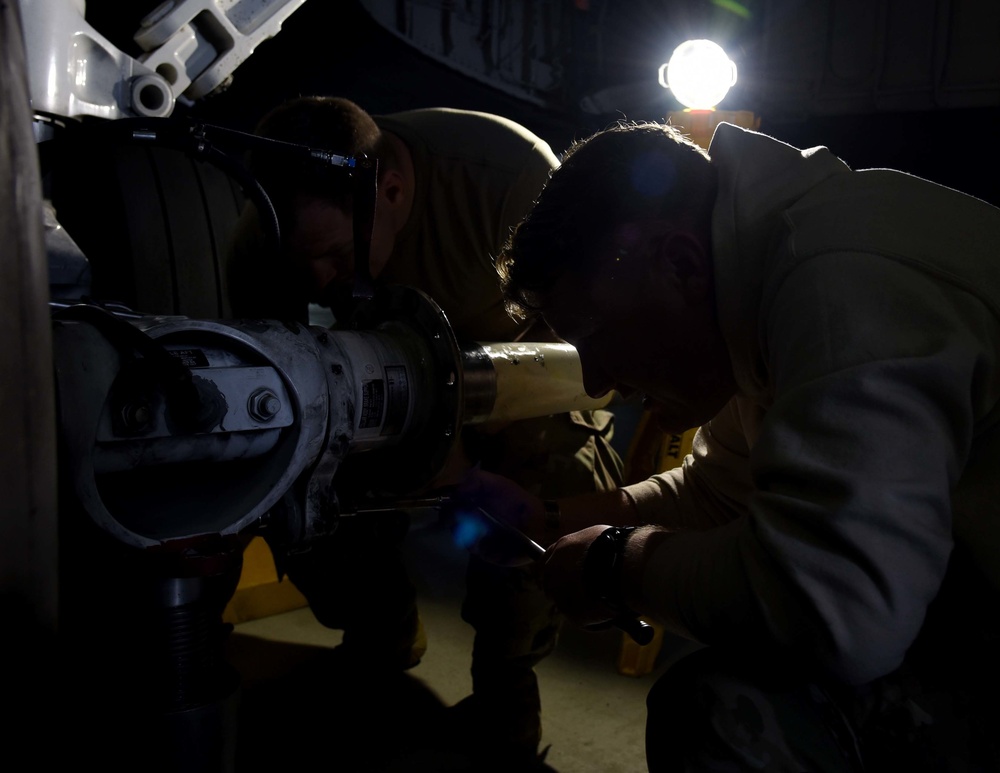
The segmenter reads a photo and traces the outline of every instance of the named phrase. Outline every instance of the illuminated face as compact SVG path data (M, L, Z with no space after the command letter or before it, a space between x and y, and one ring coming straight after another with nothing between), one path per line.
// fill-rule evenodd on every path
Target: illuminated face
M592 275L567 274L558 282L543 316L558 336L575 346L579 353L586 391L594 397L615 389L625 398L639 394L665 431L675 433L699 426L713 417L736 392L728 351L716 324L710 258L691 237L668 238L662 225L651 221L633 225Z
M284 252L300 271L311 303L319 302L324 296L323 290L332 284L348 286L353 283L355 274L354 239L352 215L326 200L313 197L299 197L296 202L297 218L295 226L284 242ZM385 267L394 246L395 236L385 221L376 215L369 260L372 278L377 277Z

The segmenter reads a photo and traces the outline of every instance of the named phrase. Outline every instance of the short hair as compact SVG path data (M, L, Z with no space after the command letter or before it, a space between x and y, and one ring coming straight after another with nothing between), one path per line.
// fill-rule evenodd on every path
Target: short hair
M398 164L390 143L370 115L357 104L345 98L325 96L300 96L280 104L265 115L256 126L255 133L266 138L303 145L345 156L367 155L379 159L380 173ZM306 159L291 159L285 154L256 149L249 154L248 163L250 170L265 189L281 220L286 221L292 214L289 210L296 195L314 196L327 199L348 212L352 209L350 178L340 170L327 168Z
M555 282L568 271L591 272L620 223L649 218L668 218L680 225L709 230L715 193L715 176L706 151L670 125L653 122L620 122L570 146L527 215L517 225L498 256L497 266L508 314L521 319L543 311Z

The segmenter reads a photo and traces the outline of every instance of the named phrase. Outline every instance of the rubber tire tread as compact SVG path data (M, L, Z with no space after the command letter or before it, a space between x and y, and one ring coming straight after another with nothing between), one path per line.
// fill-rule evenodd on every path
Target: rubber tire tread
M49 155L47 174L51 198L59 221L88 257L93 275L92 296L99 300L119 302L135 310L150 314L181 315L205 320L231 317L225 266L228 244L246 199L239 185L221 169L170 148L81 141L73 137Z

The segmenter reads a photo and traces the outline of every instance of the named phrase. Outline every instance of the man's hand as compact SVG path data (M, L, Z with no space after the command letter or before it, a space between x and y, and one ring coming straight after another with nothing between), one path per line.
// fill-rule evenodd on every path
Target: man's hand
M587 592L584 575L584 563L589 546L609 527L605 525L595 525L562 537L546 550L542 572L542 587L558 607L572 622L584 627L605 625L616 616L616 612L608 605Z
M526 565L533 562L538 558L526 550L523 542L477 513L478 508L496 520L522 534L528 535L540 528L544 515L544 508L541 500L509 479L473 468L465 474L453 494L453 530L456 542L484 560L502 566Z
M455 499L473 504L486 510L490 515L511 527L530 536L543 527L544 507L541 499L527 491L510 479L478 469L471 469L464 476L454 492Z
M636 618L624 605L618 607L601 599L588 584L585 565L592 544L610 528L607 524L591 525L560 537L543 553L537 541L526 550L523 541L504 532L515 530L532 539L531 531L545 531L545 509L542 501L507 478L475 469L464 478L454 496L454 530L456 542L490 563L507 566L523 565L537 561L543 589L570 620L585 628L604 628L614 623L640 644L647 644L652 636L652 627ZM607 492L607 496L582 500L619 506L619 513L631 514L627 502L614 492ZM577 507L574 520L588 518L589 508ZM476 511L484 511L489 515L477 517ZM489 524L494 519L503 525Z

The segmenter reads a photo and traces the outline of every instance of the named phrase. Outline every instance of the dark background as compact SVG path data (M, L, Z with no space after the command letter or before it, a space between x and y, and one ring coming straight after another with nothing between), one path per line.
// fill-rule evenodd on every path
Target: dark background
M825 145L854 168L889 167L922 176L1000 205L997 138L1000 121L1000 3L992 0L744 0L744 6L722 0L625 0L534 4L558 10L563 29L557 54L564 73L558 88L544 94L521 96L459 71L422 52L374 20L362 0L308 0L285 21L280 34L262 44L235 73L231 86L189 108L179 105L174 114L189 113L201 119L249 130L265 111L282 100L298 94L333 94L351 98L373 114L429 106L444 106L490 111L515 119L548 140L558 154L571 142L619 119L660 119L678 106L655 81L657 68L679 42L690 37L709 37L721 43L740 68L740 81L720 108L752 110L761 120L760 130L799 147ZM143 15L157 3L132 2L127 12L108 0L91 0L87 6L87 20L127 53L140 54L130 39ZM381 0L382 8L413 13L448 4L407 0ZM468 15L490 6L490 0L454 0L449 6ZM580 105L597 94L605 110L587 112ZM508 0L508 8L526 5Z

